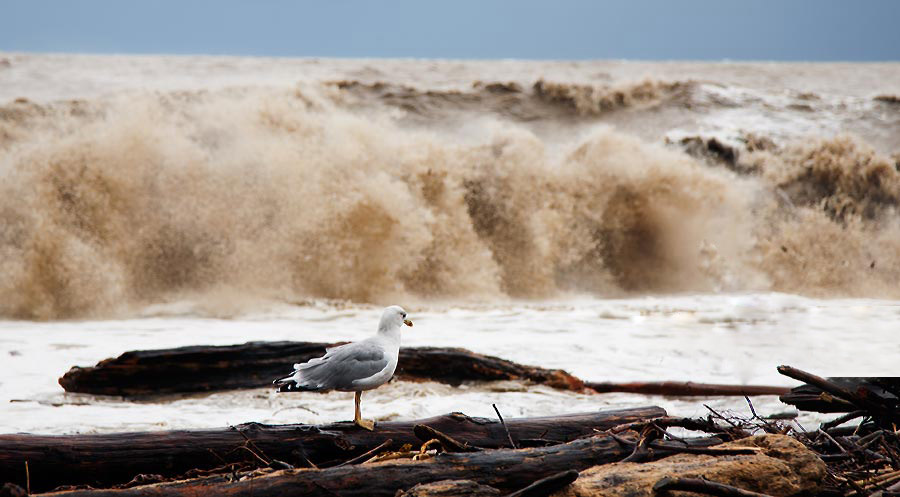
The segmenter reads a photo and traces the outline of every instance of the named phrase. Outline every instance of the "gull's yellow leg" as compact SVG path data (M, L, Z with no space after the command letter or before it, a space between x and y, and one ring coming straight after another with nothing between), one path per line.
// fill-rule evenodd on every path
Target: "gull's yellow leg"
M354 423L358 426L370 431L374 431L374 427L375 423L371 420L366 420L362 419L361 414L360 406L361 400L361 391L357 391L355 394L355 412Z

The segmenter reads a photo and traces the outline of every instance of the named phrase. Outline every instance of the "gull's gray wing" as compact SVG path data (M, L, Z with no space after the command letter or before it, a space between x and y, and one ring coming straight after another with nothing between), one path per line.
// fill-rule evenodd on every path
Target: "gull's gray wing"
M323 357L310 360L306 363L297 365L302 385L312 388L321 389L353 390L353 381L370 377L383 370L388 365L388 359L385 355L383 348L370 340L361 341L329 349Z

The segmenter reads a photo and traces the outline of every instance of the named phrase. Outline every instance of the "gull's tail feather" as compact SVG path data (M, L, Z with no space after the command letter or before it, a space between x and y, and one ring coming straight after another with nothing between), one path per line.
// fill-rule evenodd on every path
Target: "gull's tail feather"
M272 384L278 386L278 392L288 392L311 391L317 390L317 388L312 387L299 383L296 373L286 377L274 380Z
M274 385L278 385L280 386L290 382L294 382L295 381L294 374L293 374L286 377L274 380L273 383Z

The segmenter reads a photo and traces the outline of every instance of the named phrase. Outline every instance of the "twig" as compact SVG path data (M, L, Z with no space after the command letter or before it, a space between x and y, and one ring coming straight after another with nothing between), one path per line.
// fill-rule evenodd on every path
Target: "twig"
M466 443L461 442L442 432L426 425L414 425L413 433L421 440L426 441L433 439L439 440L445 452L475 452L482 449L471 446Z
M373 456L373 457L363 462L363 464L366 464L391 460L404 459L411 459L421 453L416 450L402 450L397 452L387 452Z
M717 417L722 420L733 426L734 428L739 429L741 428L739 427L729 419L720 414L709 406L710 405L704 404L702 405Z
M264 459L258 454L246 445L242 445L237 448L239 449L243 449L249 452L259 460L264 466L268 467L271 463Z
M435 446L442 447L441 441L435 438L429 440L422 444L418 452L420 456L421 455L427 453L431 446ZM436 451L438 449L433 449Z
M846 437L838 437L839 441L844 443L842 444L851 448L851 452L867 456L875 460L887 461L887 458L881 454L873 451L866 448L860 447L858 444Z
M684 444L684 445L688 445L688 442L681 437L679 437L669 432L655 423L652 425L658 430L665 436L669 437L669 439L675 440L680 442Z
M745 395L744 397L748 405L752 415L752 419L758 420L762 425L757 424L756 426L763 429L766 433L772 433L783 434L783 430L775 424L759 416L756 411L749 397Z
M652 452L650 449L650 444L662 434L660 432L656 427L648 425L642 431L641 436L632 453L621 461L624 462L643 462L650 459L652 456Z
M223 463L225 467L231 466L232 477L236 480L237 478L235 467L232 463L229 463L216 452L212 448L207 448L207 452L208 451Z
M897 482L883 490L872 493L870 497L892 497L900 495L900 482Z
M356 464L365 460L369 458L383 449L389 446L393 442L392 439L387 439L376 447L360 455L342 463L334 467L340 467L348 465Z
M694 492L722 497L771 497L766 494L759 493L745 490L735 487L698 478L678 478L664 477L654 484L653 489L656 492L663 492L669 490L681 490Z
M858 480L857 479L856 483L865 487L863 488L869 488L879 484L889 484L900 478L900 471L894 471L886 473L868 479Z
M852 479L848 478L842 478L842 480L846 482L848 485L854 489L856 494L860 495L864 495L866 494L865 489L864 489L854 481Z
M825 462L834 461L843 461L853 459L852 455L848 453L834 454L825 454L815 453L821 460Z
M847 450L839 443L832 436L826 432L820 429L819 428L818 432L823 435L835 445L837 446L842 453L847 453Z
M516 449L518 448L512 438L508 428L500 413L498 408L497 408L496 404L492 404L493 408L497 414L500 421L503 427L506 432L507 436L512 448Z
M28 461L26 459L25 463L26 481L26 495L31 495L30 478L30 473Z
M680 446L674 446L658 440L654 440L649 444L650 448L668 451L675 453L687 453L713 455L751 455L759 453L763 449L756 447L728 448L704 447ZM608 435L624 446L629 447L636 445L638 442L628 439L616 434L611 433Z
M256 450L262 455L261 459L265 461L268 457L244 432L238 428L236 429L242 436L250 446L251 446ZM271 463L267 462L264 464L268 465Z
M857 410L846 414L827 422L820 425L820 430L826 431L830 429L838 426L849 421L866 415L866 411L862 410Z
M730 419L724 416L713 409L708 404L703 404L703 406L720 419L726 422L732 426L734 430L724 430L733 440L747 437L749 434L743 427L736 424ZM712 417L708 415L708 419L712 424Z
M745 395L744 397L746 401L747 402L753 418L757 419L761 419L756 412L752 403L749 397Z
M272 461L270 465L271 468L276 469L295 469L294 466L288 463L276 459L272 459Z
M673 417L666 416L652 419L645 421L638 421L617 425L607 431L614 433L619 433L630 430L640 431L649 424L651 424L659 428L666 427L680 427L688 430L719 434L727 433L725 430L714 423L701 419Z
M578 471L574 470L567 470L536 481L526 487L507 495L506 497L535 497L549 495L575 481L579 475Z
M752 455L757 454L763 450L757 447L731 448L700 447L682 446L672 446L659 441L655 441L650 444L652 448L668 450L676 452L712 455Z
M860 438L856 441L857 445L861 448L866 448L870 445L880 440L884 435L884 430L877 430L865 436Z
M652 458L652 454L649 448L650 440L648 437L641 437L639 441L634 446L632 453L620 461L623 462L644 462Z
M888 444L885 438L883 436L880 441L881 445L885 450L892 463L893 468L900 469L900 459L894 451Z

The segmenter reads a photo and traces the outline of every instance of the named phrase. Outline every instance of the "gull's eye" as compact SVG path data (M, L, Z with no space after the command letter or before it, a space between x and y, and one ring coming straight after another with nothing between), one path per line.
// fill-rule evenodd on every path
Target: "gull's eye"
M407 313L403 312L402 315L403 318L405 319L407 317Z

